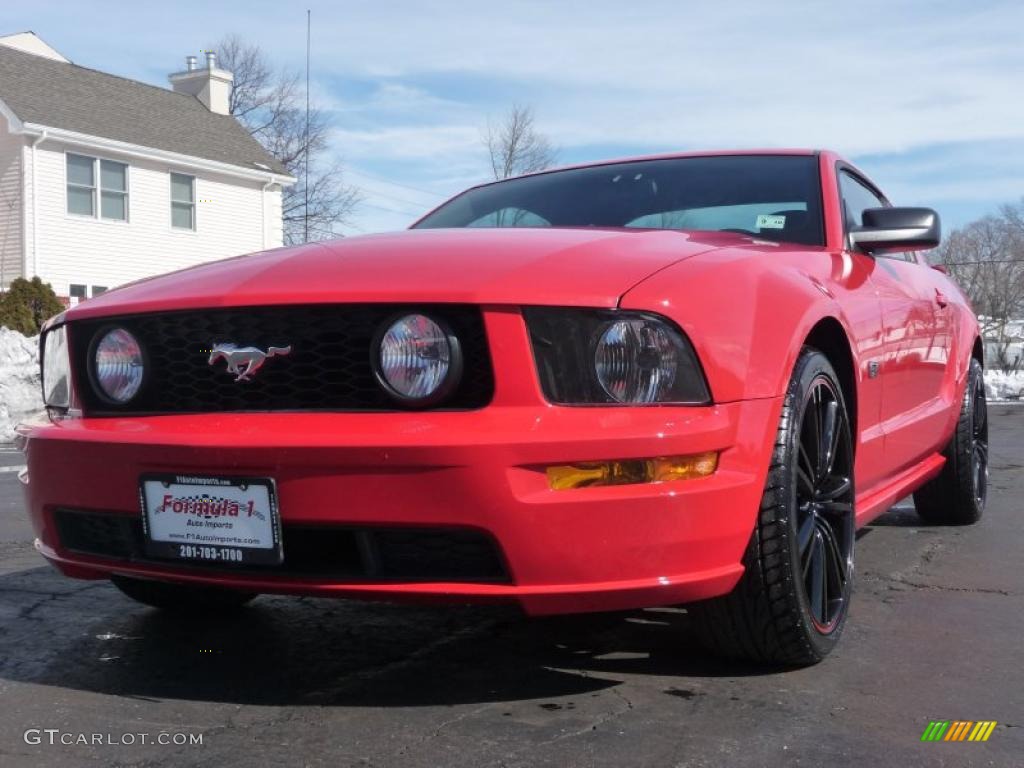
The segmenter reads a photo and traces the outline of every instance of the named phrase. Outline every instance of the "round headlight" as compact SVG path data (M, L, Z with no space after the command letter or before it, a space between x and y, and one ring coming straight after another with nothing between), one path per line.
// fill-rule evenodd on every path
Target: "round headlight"
M398 318L387 327L376 346L376 368L380 381L392 397L408 405L429 405L440 400L456 386L461 373L461 353L457 339L438 322L423 314L410 314Z
M664 323L652 318L637 317L615 321L609 324L600 337L595 350L595 368L600 385L613 400L622 403L653 403L671 400L678 369L685 353L684 343L677 332Z
M123 328L113 328L104 333L95 345L93 356L95 386L103 397L116 404L122 404L131 400L138 392L143 382L144 364L141 347L133 335Z

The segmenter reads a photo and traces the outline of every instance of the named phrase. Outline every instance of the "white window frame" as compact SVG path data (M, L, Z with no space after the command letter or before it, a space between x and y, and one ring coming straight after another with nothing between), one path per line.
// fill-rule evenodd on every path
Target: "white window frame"
M184 173L176 171L169 171L168 178L169 206L168 204L169 226L173 232L184 233L196 233L198 228L197 213L197 177L193 174ZM179 227L174 224L174 215L173 215L175 204L184 205L187 201L175 200L173 196L174 192L173 176L191 178L191 205L192 213L191 220L192 224L191 228Z
M90 219L113 224L128 224L130 220L130 209L131 165L124 161L113 158L65 150L64 157L65 215L76 219ZM74 156L90 160L93 167L93 183L91 187L75 183L71 183L68 178L68 156ZM104 161L125 166L125 190L104 190L102 183L102 165ZM92 215L70 212L68 202L68 190L70 186L79 189L89 189L92 196ZM106 217L102 215L102 199L104 191L123 195L125 204L125 218L118 218Z

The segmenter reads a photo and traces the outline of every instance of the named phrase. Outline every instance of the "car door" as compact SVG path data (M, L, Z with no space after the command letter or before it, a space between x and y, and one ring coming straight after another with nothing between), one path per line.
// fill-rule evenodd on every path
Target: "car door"
M894 473L919 461L934 450L941 439L944 426L945 407L940 397L948 351L948 335L940 333L938 312L944 310L934 293L934 286L926 270L909 255L901 252L876 254L871 280L879 300L882 315L881 342L878 349L879 358L868 369L881 380L881 402L880 423L884 438L884 456L888 470ZM861 224L863 209L889 206L888 201L868 182L850 170L842 169L839 178L847 233Z

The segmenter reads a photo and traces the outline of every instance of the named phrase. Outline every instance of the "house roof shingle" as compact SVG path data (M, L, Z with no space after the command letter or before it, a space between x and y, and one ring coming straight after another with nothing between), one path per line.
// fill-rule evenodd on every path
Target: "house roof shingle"
M231 116L212 113L195 97L79 66L50 59L0 45L0 97L22 122L42 125L244 167L250 170L265 170L260 164L279 174L288 174L287 170L274 158Z

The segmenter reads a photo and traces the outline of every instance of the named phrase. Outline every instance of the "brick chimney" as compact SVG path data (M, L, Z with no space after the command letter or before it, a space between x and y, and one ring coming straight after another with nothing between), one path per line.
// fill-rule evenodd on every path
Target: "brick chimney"
M219 114L229 114L229 101L233 79L232 73L216 67L216 55L212 50L205 53L206 67L201 69L196 67L196 56L186 56L186 70L169 75L169 80L174 91L194 96L212 112Z

